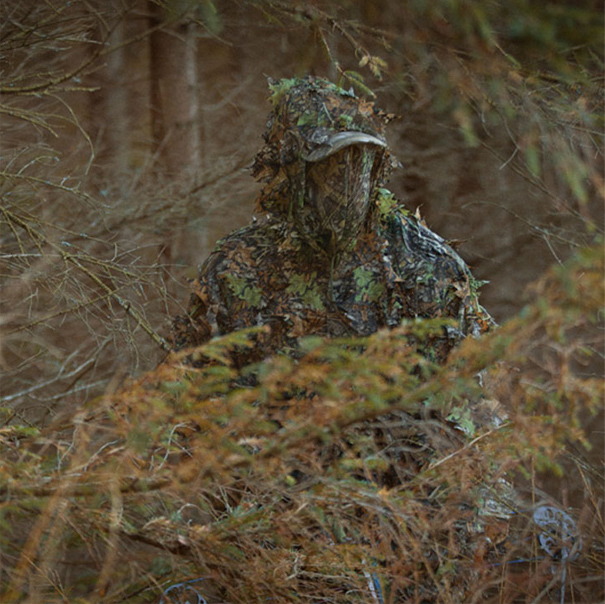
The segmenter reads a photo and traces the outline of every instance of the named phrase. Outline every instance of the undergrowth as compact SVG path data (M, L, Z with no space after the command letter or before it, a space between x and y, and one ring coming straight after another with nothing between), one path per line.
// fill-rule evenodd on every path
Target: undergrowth
M113 393L91 400L85 407L42 431L11 424L0 431L3 463L0 477L4 602L158 602L169 586L181 582L209 602L595 602L602 598L603 549L602 486L598 471L577 460L577 470L584 478L586 496L581 509L568 510L579 533L572 536L574 555L549 555L540 545L540 529L531 519L537 505L561 506L531 482L542 469L557 472L568 443L587 444L582 422L602 404L602 382L573 368L597 353L599 342L592 341L597 325L601 326L603 249L598 245L551 272L535 286L534 299L516 318L480 340L467 339L444 367L432 364L411 345L419 330L441 330L442 326L412 323L359 340L306 339L301 360L278 356L239 373L229 365L229 349L251 344L251 331L236 332L197 349L174 354L156 369ZM191 354L209 361L199 369L186 362Z

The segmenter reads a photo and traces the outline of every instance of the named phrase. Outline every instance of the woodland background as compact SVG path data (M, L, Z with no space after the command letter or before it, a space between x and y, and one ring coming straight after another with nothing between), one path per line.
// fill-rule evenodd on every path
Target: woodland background
M167 356L170 318L183 310L188 298L187 280L221 237L251 219L258 187L248 171L260 143L268 111L266 78L316 74L376 96L377 106L397 115L387 139L403 167L393 174L389 187L434 230L456 244L478 280L484 280L481 302L501 325L525 319L529 308L542 308L547 322L565 305L543 283L586 247L603 246L603 18L601 2L587 0L482 2L470 0L348 1L194 0L4 1L0 7L0 434L9 452L2 475L3 523L9 534L23 511L46 520L36 534L39 541L61 512L43 503L15 505L15 496L36 459L66 453L77 439L58 435L81 409L93 410L133 378L153 369ZM602 509L603 414L589 413L599 395L590 404L569 411L569 401L559 403L593 447L578 454L595 473L596 492L570 476L543 475L542 486L565 505ZM571 347L550 332L546 344L578 379L593 380L602 374L602 282L596 279L583 321L576 318L562 331L575 333ZM22 551L4 553L0 578L17 600L46 587L43 581L33 590L26 560L34 560L32 536ZM598 254L586 255L573 275L594 274ZM555 380L562 365L545 363L539 367ZM95 598L111 589L98 578ZM126 601L123 591L111 601Z

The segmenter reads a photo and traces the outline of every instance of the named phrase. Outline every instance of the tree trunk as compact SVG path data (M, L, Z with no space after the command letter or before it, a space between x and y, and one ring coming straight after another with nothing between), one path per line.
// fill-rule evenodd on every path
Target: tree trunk
M112 165L120 172L129 170L130 141L128 133L129 129L128 116L128 93L124 79L126 75L125 50L123 45L124 37L125 23L122 19L111 34L109 41L109 46L116 48L107 56L106 80L104 84L103 106L104 122L103 150Z
M199 105L197 67L197 42L195 34L194 24L187 22L185 15L180 17L154 33L150 37L151 91L154 150L159 161L159 169L167 176L183 175L195 171L200 161L200 140L198 124ZM167 12L150 1L152 23L155 27L167 18Z

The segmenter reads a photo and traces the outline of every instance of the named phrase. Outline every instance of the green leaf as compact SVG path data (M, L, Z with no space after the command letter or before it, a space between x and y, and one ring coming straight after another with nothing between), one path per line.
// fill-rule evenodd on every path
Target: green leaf
M208 32L214 35L220 34L223 29L223 22L214 3L210 0L203 0L198 4L198 8L200 15L200 19Z
M472 415L469 409L457 408L451 411L447 418L450 421L457 424L459 428L469 436L474 436L476 428L472 418Z
M323 310L324 306L317 282L316 283L317 274L316 271L305 275L296 274L291 277L289 286L286 291L300 296L303 303L317 310Z
M380 214L382 217L386 217L393 209L397 205L397 201L393 194L386 188L379 188L378 191L379 194L377 199L377 203Z
M478 146L479 142L479 137L477 136L469 110L467 106L462 105L453 111L453 116L459 127L459 129L467 145L474 147Z
M240 299L246 302L250 306L254 308L259 307L263 297L261 289L257 286L250 283L251 282L243 277L239 277L234 275L228 274L226 278L229 286L235 295Z
M269 82L269 88L271 92L270 101L273 106L277 105L280 101L284 94L294 86L300 83L300 80L297 78L293 78L289 79L283 78L283 79L276 81L273 80Z
M540 155L537 146L533 144L529 144L525 150L526 166L527 164L528 169L532 175L537 178L540 176L541 169L540 160Z
M362 75L355 71L347 70L343 74L353 85L357 89L364 94L372 98L376 97L375 93L364 83L364 79Z
M355 282L358 290L355 297L355 301L359 302L365 299L372 301L377 301L384 293L384 285L375 278L375 274L371 271L362 267L358 267L354 271Z

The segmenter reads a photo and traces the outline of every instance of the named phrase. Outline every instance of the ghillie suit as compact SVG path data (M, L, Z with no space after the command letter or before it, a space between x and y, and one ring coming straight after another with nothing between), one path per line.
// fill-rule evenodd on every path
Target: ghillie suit
M263 430L283 435L303 417L323 438L301 440L287 455L278 449L286 486L271 477L279 492L268 517L297 519L291 542L285 541L283 558L300 551L298 534L306 533L322 543L325 550L367 545L373 569L361 571L345 563L336 574L327 566L302 563L288 575L293 595L341 602L360 601L345 597L357 577L367 577L361 601L383 602L377 577L384 568L391 601L405 603L469 602L475 595L480 574L488 588L502 573L499 566L517 550L509 544L525 540L509 537L512 518L525 519L530 508L519 500L513 487L499 476L497 465L475 456L462 418L467 411L478 429L497 427L505 420L475 388L464 386L458 393L459 414L443 415L443 401L453 394L446 387L422 394L425 398L401 405L407 394L440 370L451 349L466 336L480 336L494 324L477 300L476 284L466 264L448 244L397 202L384 186L393 163L384 137L388 117L371 103L323 79L310 77L271 83L273 107L264 136L265 143L254 162L253 175L265 184L256 203L262 218L226 237L201 267L186 316L175 319L176 348L196 347L219 335L254 326L264 327L252 346L232 354L238 368L281 351L269 381L261 375L245 395L253 398L249 413L261 416L264 428L244 433L227 423L229 434L254 455L264 449ZM379 361L356 350L344 376L330 366L330 356L303 355L298 341L304 336L369 336L382 328L391 328L386 356ZM326 531L323 521L299 515L309 502L297 503L297 493L321 493L326 501L338 500L348 487L352 489L347 522L338 506L333 519L339 530ZM243 472L235 478L231 508L262 510L267 493ZM380 408L360 421L344 421L338 431L324 423L342 405L352 410L369 410L374 403ZM445 461L462 453L461 476L469 466L472 488L463 487ZM166 549L181 550L185 545L172 521L168 523ZM404 497L396 514L388 508L388 493ZM205 359L193 352L190 361L206 371ZM359 498L366 491L380 499L365 505ZM277 546L269 537L261 547L273 552ZM368 362L378 379L365 381ZM159 540L152 523L145 539ZM406 319L431 329L415 330ZM211 409L218 407L219 395L208 402ZM445 584L452 598L442 597ZM434 471L444 462L443 475Z
M293 352L300 336L362 336L399 325L403 319L452 318L452 327L426 349L438 362L445 359L450 349L466 335L479 335L490 327L491 319L478 303L472 275L461 257L444 241L403 208L383 186L393 164L385 139L385 126L389 117L368 101L321 78L311 77L270 83L272 109L264 136L265 144L256 157L252 171L256 179L266 183L259 196L256 207L264 217L224 238L199 270L186 316L175 319L176 349L202 344L213 336L257 325L269 326L269 332L247 356L237 358L238 366L268 356L278 350Z

